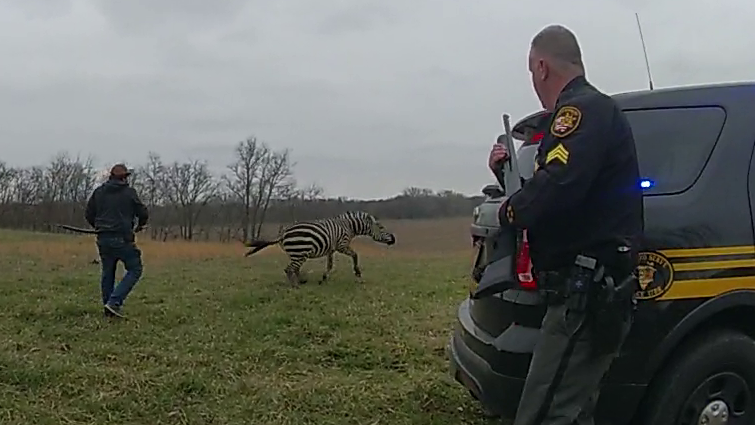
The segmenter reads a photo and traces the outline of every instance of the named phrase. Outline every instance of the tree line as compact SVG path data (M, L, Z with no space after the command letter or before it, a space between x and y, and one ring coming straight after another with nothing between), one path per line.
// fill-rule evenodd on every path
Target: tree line
M289 149L276 150L253 136L236 144L233 161L222 173L213 173L206 161L196 160L166 162L156 153L150 151L145 163L135 167L130 182L150 210L150 225L146 232L152 239L165 241L174 239L227 241L252 239L260 236L267 223L276 232L279 224L331 216L350 210L364 210L382 219L423 219L471 215L472 209L483 199L449 191L435 192L425 188L408 187L400 195L386 199L365 201L343 198L325 198L323 188L315 184L299 186L294 176L294 167ZM107 178L107 171L97 168L91 156L84 158L61 151L46 164L28 167L13 167L0 160L0 227L50 232L61 231L54 225L63 223L87 228L83 215L86 203L93 190Z

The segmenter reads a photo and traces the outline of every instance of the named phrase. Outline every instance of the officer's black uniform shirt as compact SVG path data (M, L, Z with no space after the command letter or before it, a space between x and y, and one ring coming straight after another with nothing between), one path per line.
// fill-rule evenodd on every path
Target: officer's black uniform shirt
M580 76L571 81L560 94L547 131L539 146L535 174L501 208L500 219L526 229L534 268L538 271L555 271L571 266L578 254L593 256L610 266L620 245L626 245L636 249L643 232L643 205L639 171L634 141L628 121L612 98L600 92Z

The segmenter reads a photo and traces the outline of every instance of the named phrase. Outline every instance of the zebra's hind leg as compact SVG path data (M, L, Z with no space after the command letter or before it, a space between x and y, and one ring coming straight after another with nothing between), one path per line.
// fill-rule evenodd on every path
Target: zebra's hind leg
M291 269L292 268L286 267L288 268L284 269L287 279L289 283L292 287L297 287L301 284L301 280L298 272Z
M300 271L304 261L304 259L295 259L297 260L292 260L289 264L284 270L290 284L295 287L298 287L298 285L306 283L306 278L301 278Z
M319 281L319 285L323 283L328 279L333 267L333 254L332 252L327 255L327 261L326 270L323 274L321 280Z
M353 268L354 275L356 276L358 281L362 283L362 274L361 270L359 266L359 261L357 253L349 246L339 248L339 252L352 258Z

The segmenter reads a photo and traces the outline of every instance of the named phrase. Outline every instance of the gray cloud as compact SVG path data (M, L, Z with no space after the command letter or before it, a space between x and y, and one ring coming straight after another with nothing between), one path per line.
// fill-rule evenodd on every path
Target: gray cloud
M57 18L68 14L72 11L73 2L70 0L57 0L53 2L42 0L6 0L3 5L7 8L11 8L21 13L24 19L33 19L40 20Z
M198 0L130 0L126 2L119 0L97 0L89 3L103 15L117 32L124 35L139 35L170 32L177 32L189 35L197 32L214 28L228 23L236 18L250 2L246 0L216 0L212 1Z
M507 111L516 119L539 108L525 67L529 38L545 25L556 22L572 27L581 41L591 81L610 93L646 88L645 70L633 13L640 12L656 85L663 86L754 78L755 58L746 44L755 31L755 6L742 0L711 4L695 0L606 2L594 0L508 4L492 0L475 1L474 6L453 0L419 0L403 3L372 0L337 1L167 0L56 0L11 0L0 3L0 53L6 58L0 88L0 128L4 160L23 166L43 162L60 150L94 154L103 165L117 160L143 161L149 149L161 153L166 160L206 157L218 171L230 161L234 143L252 134L276 148L292 148L298 180L322 184L331 195L367 197L389 196L413 185L475 193L492 179L485 167L486 154L500 127L500 112Z
M385 2L377 0L371 0L369 1L355 2L351 3L345 7L330 14L317 23L315 27L318 33L335 37L344 36L348 36L350 33L369 30L386 25L397 24L401 19L401 14Z

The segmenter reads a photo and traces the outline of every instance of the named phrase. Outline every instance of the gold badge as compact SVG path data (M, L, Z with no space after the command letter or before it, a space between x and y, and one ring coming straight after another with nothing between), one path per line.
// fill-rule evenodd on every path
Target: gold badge
M565 148L563 144L560 143L550 151L548 153L546 157L545 163L548 164L554 160L558 160L566 165L568 161L569 153L567 149Z
M666 257L656 252L639 252L639 264L636 270L640 287L635 295L638 300L645 300L657 298L667 292L673 281L674 274L672 265Z
M564 106L559 109L554 118L550 130L551 134L560 138L566 137L577 129L581 121L581 111L577 108L573 106Z

